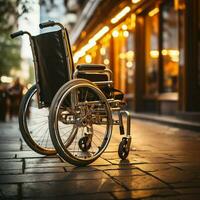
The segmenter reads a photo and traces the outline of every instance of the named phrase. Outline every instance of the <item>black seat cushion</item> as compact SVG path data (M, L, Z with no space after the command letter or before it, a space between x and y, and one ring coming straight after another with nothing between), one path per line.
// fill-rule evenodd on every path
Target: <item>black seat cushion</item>
M107 86L102 88L101 89L107 98L111 98L111 97L115 99L116 100L123 100L124 96L124 95L120 90L110 87Z
M77 65L77 67L76 67L79 71L90 70L105 70L106 68L107 67L101 64L80 64L82 65Z
M81 64L83 65L78 65L77 68L79 71L77 78L81 78L89 80L92 82L104 81L108 81L108 74L106 73L98 73L98 71L96 72L91 73L89 72L84 72L85 69L85 71L94 70L104 70L107 68L103 65L95 64L87 65L89 64ZM107 98L113 98L117 100L123 100L124 95L120 90L107 86L103 85L105 86L99 86L99 87L104 94Z

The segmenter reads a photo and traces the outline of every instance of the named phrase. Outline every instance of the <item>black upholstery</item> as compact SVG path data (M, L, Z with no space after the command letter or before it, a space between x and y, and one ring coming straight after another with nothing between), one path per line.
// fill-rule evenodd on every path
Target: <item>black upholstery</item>
M68 57L66 57L62 35L62 30L58 30L60 31L57 31L41 34L37 36L33 36L32 38L34 46L34 50L36 55L36 58L38 65L36 70L38 78L39 88L40 89L39 94L40 99L45 103L45 105L49 106L54 96L60 87L65 83L70 80L70 69L69 64Z
M87 65L89 64L80 64L82 65L78 65L77 68L79 71L77 78L83 78L89 80L93 82L104 81L108 81L108 75L105 71L105 73L98 73L98 71L95 73L92 71L91 71L91 74L90 71L91 70L105 70L106 69L105 65L93 64ZM109 98L113 98L119 100L123 100L124 95L121 91L114 88L109 87L109 85L102 85L104 86L99 86L99 87L108 99ZM86 71L88 72L84 72L84 70Z
M106 69L105 65L99 64L80 64L82 65L77 65L77 67L76 67L79 71L90 70L102 70Z
M107 74L89 73L79 72L77 78L83 78L89 80L93 82L100 81L108 81L108 76Z

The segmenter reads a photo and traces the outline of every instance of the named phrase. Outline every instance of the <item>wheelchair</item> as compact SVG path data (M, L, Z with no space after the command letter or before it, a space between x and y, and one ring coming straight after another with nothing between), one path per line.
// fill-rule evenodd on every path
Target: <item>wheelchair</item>
M77 166L84 166L89 164L96 160L105 150L108 145L112 135L113 125L118 125L120 134L123 136L118 148L118 154L121 159L126 159L129 153L131 142L131 137L130 133L131 125L129 112L125 110L125 103L123 100L123 93L113 87L112 71L104 65L98 64L83 64L74 66L68 33L62 24L52 21L39 24L40 28L44 28L54 26L58 26L60 30L45 33L35 36L26 31L19 31L11 34L11 39L26 34L29 36L33 56L35 76L36 83L28 91L24 96L21 102L19 113L19 127L23 138L29 147L36 152L45 155L52 155L57 154L65 161ZM126 119L126 130L124 127L124 116Z

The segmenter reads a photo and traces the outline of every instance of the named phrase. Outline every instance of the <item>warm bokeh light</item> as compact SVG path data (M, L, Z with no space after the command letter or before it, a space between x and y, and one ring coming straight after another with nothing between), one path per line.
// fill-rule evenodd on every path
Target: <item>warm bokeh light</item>
M132 3L135 4L139 3L141 0L132 0Z
M152 17L158 13L159 12L159 8L155 7L157 8L155 8L148 13L149 16Z
M92 62L92 58L91 55L86 55L85 58L86 63L88 63L88 64Z
M128 37L129 36L129 32L128 31L124 31L123 34L124 37Z
M109 27L108 26L104 26L101 30L94 35L89 41L89 42L94 41L96 42L98 40L109 31Z
M113 38L114 37L118 37L119 36L119 32L116 30L115 29L112 33Z
M106 50L103 46L100 50L100 54L103 55L107 54L106 53Z
M167 49L163 49L162 51L162 55L165 56L169 56L173 62L178 62L179 60L179 51L177 50ZM159 56L159 51L157 50L151 50L150 52L150 56L155 59L157 59Z
M10 83L14 80L13 79L12 77L5 76L1 76L1 78L0 79L2 83Z
M122 30L127 30L128 28L126 24L123 24L122 26Z
M116 23L128 13L130 12L131 8L128 6L127 6L119 12L116 16L111 19L111 23L114 24Z
M73 58L75 63L77 63L79 59L79 58L84 56L86 52L87 51L96 45L96 42L92 40L90 42L81 48L82 49L78 51L74 54Z
M104 63L105 65L109 65L110 63L109 59L104 59Z

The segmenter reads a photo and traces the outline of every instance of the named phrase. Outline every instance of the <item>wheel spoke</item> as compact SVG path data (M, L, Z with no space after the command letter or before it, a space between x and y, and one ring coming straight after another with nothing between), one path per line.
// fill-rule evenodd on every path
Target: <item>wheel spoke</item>
M87 84L79 86L79 84L72 84L69 88L68 84L63 90L62 93L56 95L55 100L53 105L52 105L54 109L50 115L56 116L51 118L56 121L56 126L50 126L53 128L51 130L54 135L56 132L56 137L53 137L58 145L58 152L64 160L65 159L71 163L91 162L100 156L103 151L108 144L109 139L111 137L112 123L111 113L106 99L103 95L95 86ZM74 99L74 95L78 94L76 93L79 92L78 97L73 105L72 110L63 108L62 112L64 116L66 111L67 113L63 120L63 124L69 124L72 126L66 126L59 123L59 111L66 100L67 99ZM77 129L75 133L75 125ZM56 129L54 134L54 127ZM82 83L83 81L77 80ZM61 144L62 148L59 147ZM106 141L105 138L108 138Z
M20 128L23 137L27 143L34 151L47 155L51 154L55 154L56 152L52 144L49 133L48 122L48 117L49 111L47 107L39 109L38 107L37 96L37 91L36 86L31 87L28 91L23 98L22 102L20 106L19 120Z

